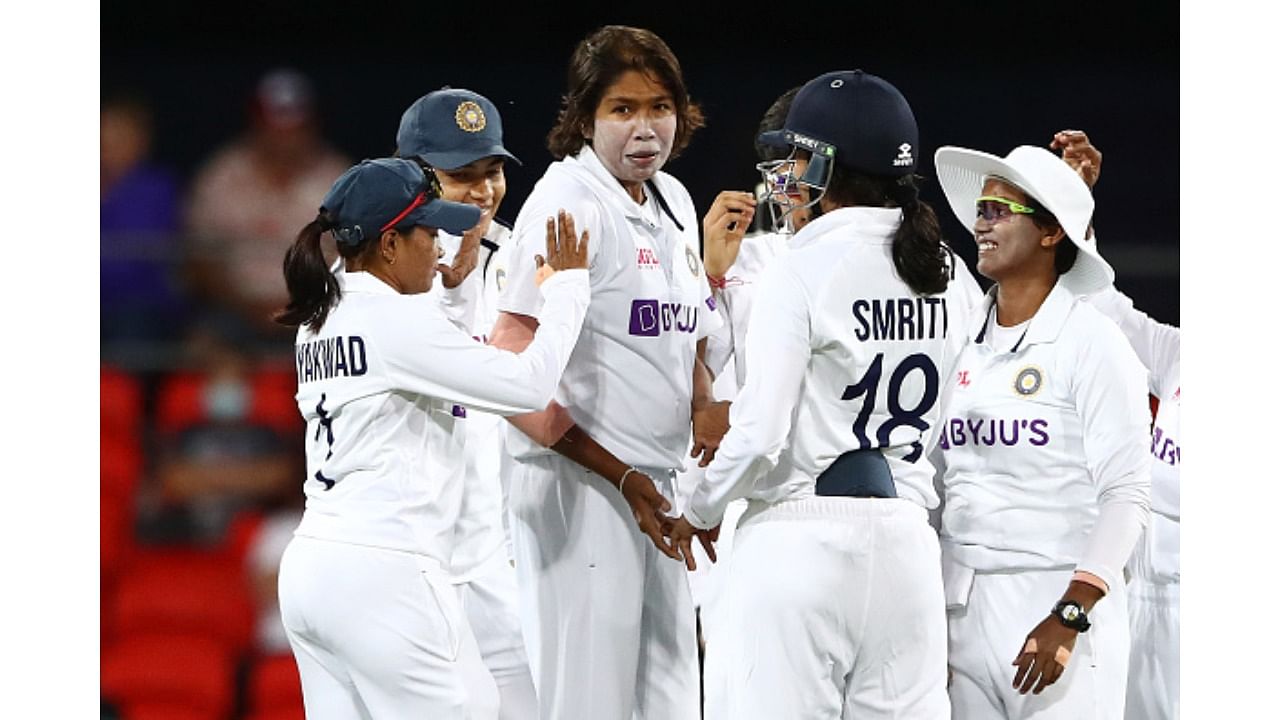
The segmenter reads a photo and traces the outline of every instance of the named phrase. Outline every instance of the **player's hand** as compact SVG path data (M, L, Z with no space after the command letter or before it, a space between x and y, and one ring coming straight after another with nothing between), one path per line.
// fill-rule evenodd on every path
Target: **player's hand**
M718 540L719 532L719 525L709 530L702 530L692 525L685 517L681 516L668 526L664 531L670 541L684 557L686 566L689 571L696 571L696 561L692 551L692 539L696 536L713 563L717 561L717 555L713 543Z
M535 260L540 282L556 270L577 269L584 269L588 267L588 255L589 233L586 229L579 236L576 231L574 220L571 214L562 209L556 217L548 217L546 221L546 255L536 255ZM550 267L549 271L543 267Z
M744 236L749 229L756 210L756 199L751 193L739 191L723 191L717 197L703 219L704 267L709 276L723 278L736 259Z
M1065 671L1076 642L1078 632L1065 626L1053 615L1047 617L1028 634L1024 645L1012 664L1018 668L1012 686L1024 695L1030 692L1037 695L1060 678Z
M1050 145L1050 149L1061 150L1063 159L1084 181L1091 190L1099 179L1102 160L1101 152L1091 144L1087 136L1083 131L1071 130L1063 130L1055 134Z
M478 224L476 228L464 232L459 249L455 255L452 263L447 265L442 263L437 266L443 285L450 289L455 288L462 283L478 264L478 252L482 233Z
M676 561L682 559L674 546L664 538L664 531L671 526L672 519L664 514L671 509L671 504L658 490L649 476L639 471L631 473L624 478L621 490L642 533L648 536L658 549Z
M692 411L693 446L689 457L697 458L701 455L698 465L703 468L711 463L720 444L729 427L729 411L731 403L727 401L717 401L695 406Z

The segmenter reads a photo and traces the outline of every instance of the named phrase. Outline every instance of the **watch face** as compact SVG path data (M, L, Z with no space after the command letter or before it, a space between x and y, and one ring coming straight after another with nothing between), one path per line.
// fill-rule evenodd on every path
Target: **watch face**
M1079 617L1080 613L1080 609L1073 605L1068 605L1063 607L1061 615L1062 614L1063 618L1069 622L1075 622Z

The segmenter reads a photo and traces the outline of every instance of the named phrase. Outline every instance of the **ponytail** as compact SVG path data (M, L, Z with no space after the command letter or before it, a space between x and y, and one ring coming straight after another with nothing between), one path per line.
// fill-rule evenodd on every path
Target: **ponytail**
M313 332L320 330L333 306L340 300L341 292L337 280L329 268L320 247L320 240L323 233L333 229L334 223L322 212L299 232L293 244L286 253L283 263L283 271L289 295L287 307L275 314L274 321L285 326L295 327L306 324Z
M943 243L939 221L932 207L918 199L918 189L913 176L907 175L897 180L889 189L889 195L903 210L903 219L895 233L892 248L892 257L899 276L918 294L937 294L946 290L949 279L948 252Z
M897 178L864 174L836 164L825 194L839 206L900 207L903 213L903 219L895 233L892 244L892 258L899 277L917 294L937 294L946 290L950 276L949 263L950 253L943 244L940 225L936 213L929 204L920 200L915 175L909 175Z

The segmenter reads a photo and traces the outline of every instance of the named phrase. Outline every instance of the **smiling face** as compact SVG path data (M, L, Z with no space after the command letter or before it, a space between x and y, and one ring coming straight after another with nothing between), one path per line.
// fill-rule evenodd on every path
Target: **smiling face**
M595 112L590 138L595 152L603 164L637 201L643 198L642 184L658 172L670 156L677 127L676 106L670 92L652 77L634 70L628 70L605 90Z
M435 173L440 182L443 200L474 205L483 211L476 227L483 237L487 236L493 219L504 197L507 189L504 168L504 158L499 156L489 156L452 170L435 169Z
M1055 233L1048 233L1033 222L1030 215L1010 212L994 220L978 215L973 227L978 248L977 270L984 276L998 283L1016 277L1043 275L1050 278L1054 277ZM991 196L1022 204L1029 202L1029 196L1018 187L996 178L988 178L983 185L982 196Z

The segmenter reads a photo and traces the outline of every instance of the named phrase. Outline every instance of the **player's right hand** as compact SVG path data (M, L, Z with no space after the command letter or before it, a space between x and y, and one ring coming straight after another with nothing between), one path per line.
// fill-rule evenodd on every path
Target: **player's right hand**
M632 472L624 480L622 487L622 494L630 507L641 532L648 536L657 548L666 555L676 560L682 559L675 547L664 536L664 528L669 528L672 521L665 513L671 509L671 504L658 490L649 476L640 472Z
M576 233L573 216L563 209L558 212L558 217L548 217L546 221L546 256L539 255L535 256L535 264L541 273L544 264L550 266L553 270L584 269L588 267L588 252L589 232L585 229L580 236Z
M756 208L756 199L751 193L739 191L723 191L717 197L703 219L704 268L708 275L722 279L736 259L743 238L751 226Z

